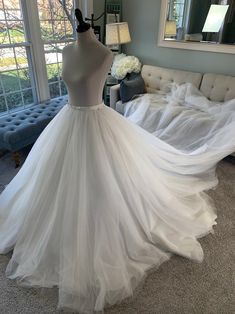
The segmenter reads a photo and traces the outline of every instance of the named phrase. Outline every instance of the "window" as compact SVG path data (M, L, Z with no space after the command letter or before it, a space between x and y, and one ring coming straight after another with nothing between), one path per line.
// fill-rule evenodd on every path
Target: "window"
M31 71L30 59L31 49L30 43L26 42L21 4L19 0L0 0L0 69L1 73L0 78L0 112L8 112L14 110L19 107L24 107L29 104L36 102L36 93L33 73Z
M15 110L20 110L39 101L45 100L66 94L66 89L64 84L61 79L61 71L62 51L63 47L74 40L76 36L76 30L74 12L74 8L79 6L84 8L84 0L0 0L0 114L10 113Z
M63 47L69 42L73 41L76 36L76 26L74 12L74 4L73 0L69 0L65 1L61 0L38 0L38 7L40 24L41 32L41 36L43 40L44 46L44 51L46 62L47 74L47 78L49 83L49 87L50 97L52 98L66 94L66 89L64 84L61 79L61 73L62 51Z
M169 19L171 20L175 20L176 22L176 27L178 28L183 27L184 18L185 2L187 1L183 0L172 0L170 1L169 14Z

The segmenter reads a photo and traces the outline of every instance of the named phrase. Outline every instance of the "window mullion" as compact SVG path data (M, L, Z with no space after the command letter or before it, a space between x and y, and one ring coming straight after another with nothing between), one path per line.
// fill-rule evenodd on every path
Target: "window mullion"
M41 33L39 17L38 13L37 0L21 0L23 17L24 17L25 33L27 40L32 43L31 51L32 53L32 58L28 61L32 64L30 64L30 69L34 70L34 75L36 82L36 88L39 101L43 101L49 99L50 97L48 82L46 65L44 53L44 47L43 42L41 37Z
M91 15L93 12L93 0L80 0L79 2L81 10L82 10L84 16L87 17L91 17ZM77 3L77 2L78 1L74 2Z

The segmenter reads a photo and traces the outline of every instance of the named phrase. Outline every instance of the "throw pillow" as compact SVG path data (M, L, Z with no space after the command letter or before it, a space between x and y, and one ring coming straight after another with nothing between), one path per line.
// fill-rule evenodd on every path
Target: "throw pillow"
M121 81L120 86L120 97L122 101L123 102L127 102L131 100L133 96L138 95L136 94L141 94L145 93L145 84L143 79L141 75L140 74L132 73L128 75L127 76L127 77Z

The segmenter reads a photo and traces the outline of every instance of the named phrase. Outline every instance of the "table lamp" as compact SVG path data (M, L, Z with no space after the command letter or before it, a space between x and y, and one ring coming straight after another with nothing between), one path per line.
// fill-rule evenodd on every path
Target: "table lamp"
M131 39L129 31L128 23L126 22L119 22L121 23L116 23L106 24L106 45L110 46L113 45L119 45L131 42Z

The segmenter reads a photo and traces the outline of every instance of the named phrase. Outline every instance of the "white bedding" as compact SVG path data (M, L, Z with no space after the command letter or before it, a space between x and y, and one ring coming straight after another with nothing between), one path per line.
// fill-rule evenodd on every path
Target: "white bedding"
M140 126L165 142L171 145L178 150L193 155L207 152L211 155L218 155L219 159L235 151L235 99L222 103L213 102L204 97L198 89L191 84L187 83L179 86L173 85L170 93L160 94L145 94L127 103L124 110L124 116L134 123Z

